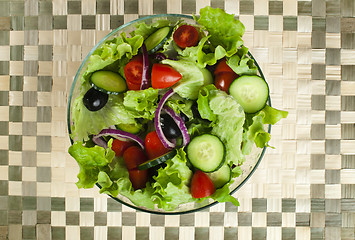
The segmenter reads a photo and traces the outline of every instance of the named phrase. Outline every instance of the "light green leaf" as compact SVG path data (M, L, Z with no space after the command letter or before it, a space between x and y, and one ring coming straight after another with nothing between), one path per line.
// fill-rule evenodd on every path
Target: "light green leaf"
M185 60L180 60L176 61L168 59L162 61L163 64L167 64L169 65L179 72L182 76L181 80L174 85L173 88L176 93L183 98L195 100L198 96L198 92L200 88L213 82L213 79L211 74L208 70L204 68L200 68L193 62Z

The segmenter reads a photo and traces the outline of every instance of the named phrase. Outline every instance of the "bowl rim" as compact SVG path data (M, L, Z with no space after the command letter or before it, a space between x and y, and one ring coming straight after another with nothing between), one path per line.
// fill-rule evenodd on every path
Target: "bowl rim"
M71 129L71 114L70 110L72 102L72 97L75 87L76 83L83 68L85 64L94 51L104 42L110 37L115 34L122 29L137 22L143 21L149 19L168 17L172 17L194 19L192 15L178 14L157 14L138 18L124 24L113 30L109 33L103 38L93 47L82 61L80 66L77 71L72 83L69 94L67 108L67 122L68 134L71 144L74 144L73 140L70 136L72 132ZM219 203L218 200L201 207L179 212L171 211L156 211L151 209L145 208L140 207L133 204L128 203L110 195L106 194L106 195L122 204L126 206L142 212L153 214L162 215L179 215L192 213L200 211L211 207ZM245 184L257 169L266 151L266 145L262 151L256 163L251 171L241 183L232 190L231 189L230 195L234 194L238 190ZM263 73L259 65L251 53L248 50L248 54L253 61L256 66L261 77L267 82ZM271 108L271 99L269 94L267 102ZM271 134L271 124L269 124L267 133ZM101 186L96 182L96 186L101 189Z

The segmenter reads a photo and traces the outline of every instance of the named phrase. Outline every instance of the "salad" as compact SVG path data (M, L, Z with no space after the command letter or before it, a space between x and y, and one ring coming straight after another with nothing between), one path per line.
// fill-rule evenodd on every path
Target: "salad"
M230 195L230 186L241 173L241 166L254 147L262 148L267 147L271 136L263 127L268 124L274 124L287 116L287 112L273 108L268 105L269 89L265 80L258 75L257 68L243 43L244 26L238 19L220 9L206 7L200 10L200 16L193 16L197 24L188 24L181 20L173 22L164 19L148 24L144 22L137 24L135 29L129 33L123 32L112 40L108 40L90 55L89 62L80 80L80 93L73 101L71 111L71 138L74 142L68 151L80 166L77 188L92 188L97 183L100 187L100 192L113 196L123 195L135 205L149 209L159 208L165 211L173 211L181 204L204 201L210 199L220 202L230 202L238 206L238 201Z

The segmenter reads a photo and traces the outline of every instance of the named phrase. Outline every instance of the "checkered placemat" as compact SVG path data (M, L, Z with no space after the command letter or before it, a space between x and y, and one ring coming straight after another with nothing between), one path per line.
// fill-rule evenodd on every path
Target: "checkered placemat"
M72 0L25 0L2 0L0 4L0 239L16 240L21 239L136 239L169 240L180 239L254 239L285 239L338 239L355 240L355 13L355 0L274 0ZM75 74L83 58L98 41L112 30L125 23L142 16L163 13L195 14L206 5L222 8L231 13L237 14L246 27L245 43L261 66L270 87L272 103L274 107L289 111L289 116L272 128L272 139L270 143L276 149L268 149L258 169L250 180L234 195L241 201L238 208L228 203L218 204L209 209L191 214L172 216L166 216L143 213L130 209L99 193L97 189L87 190L78 190L75 184L78 167L75 161L68 155L67 150L70 145L66 122L66 108L69 91Z

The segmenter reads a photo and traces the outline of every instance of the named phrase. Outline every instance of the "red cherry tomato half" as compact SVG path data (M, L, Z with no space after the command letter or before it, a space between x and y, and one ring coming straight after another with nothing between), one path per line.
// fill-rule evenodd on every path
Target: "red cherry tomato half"
M214 75L216 75L223 72L231 72L236 73L227 65L226 60L225 58L224 58L220 60L217 64L216 68L214 72Z
M177 28L173 35L173 39L180 48L184 48L194 46L196 46L198 42L199 34L196 28L192 26L188 25L181 25L181 26Z
M133 57L124 68L124 72L127 84L128 89L131 90L140 90L141 82L142 82L143 64L143 59L142 55L138 55L134 57Z
M128 170L134 169L138 167L137 166L144 162L148 160L147 157L144 152L140 147L136 146L132 146L128 148L124 151L123 156L124 161Z
M129 178L131 182L133 187L135 190L143 188L147 187L146 186L146 184L148 180L148 170L144 170L132 169L128 171L129 173Z
M160 139L158 136L156 131L151 131L153 132L148 133L145 139L145 148L149 159L153 159L161 156L166 153L170 151L170 149L165 148Z
M117 157L123 156L123 154L125 151L125 150L134 145L134 142L130 141L123 141L118 139L114 139L112 143L112 148L111 148L115 153Z
M181 79L182 77L180 73L170 66L165 64L155 63L157 64L153 64L151 75L151 79L152 87L156 89L160 89L169 87L173 85Z
M194 174L191 181L191 193L192 197L197 198L201 198L206 197L212 195L215 191L215 187L213 183L209 177L208 176L208 175L203 172L199 170L194 173Z
M216 75L214 80L214 84L216 87L216 88L226 92L227 93L229 93L229 88L231 84L238 76L236 73L232 72L223 72Z

